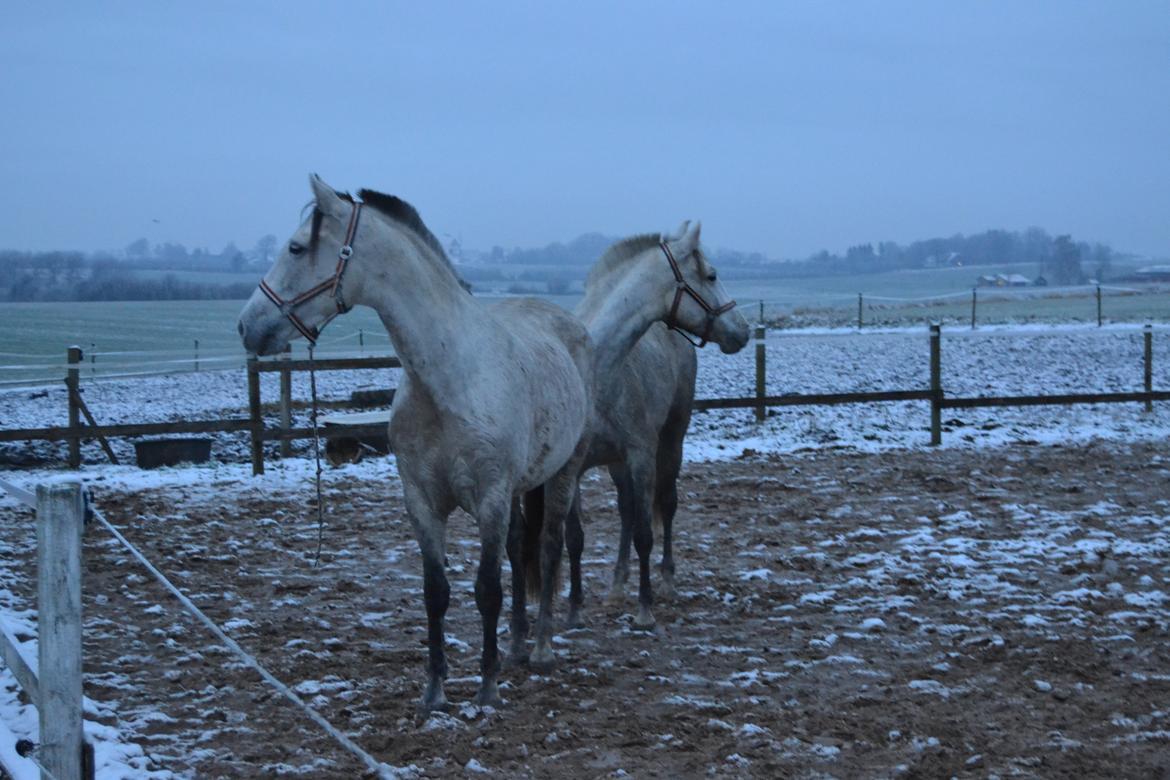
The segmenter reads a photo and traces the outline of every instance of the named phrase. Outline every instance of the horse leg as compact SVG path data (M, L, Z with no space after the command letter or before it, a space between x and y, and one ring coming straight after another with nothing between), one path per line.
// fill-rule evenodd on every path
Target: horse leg
M512 594L512 608L510 628L511 640L511 647L505 662L510 667L528 662L528 654L526 645L529 629L526 606L526 573L522 550L525 518L521 510L519 497L513 497L511 505L511 515L507 539L507 553L511 568Z
M570 578L569 615L566 622L566 627L571 629L584 627L584 622L580 614L583 603L581 561L584 545L584 536L581 519L580 500L580 488L579 480L575 487L572 502L567 517L565 531L565 539L570 561Z
M607 600L611 604L621 604L625 598L625 589L629 573L629 561L634 521L633 496L634 492L632 480L628 467L623 463L610 466L609 471L617 492L620 521L620 533L617 560L615 564L612 584Z
M423 711L445 710L448 705L442 686L449 672L445 654L445 635L443 621L449 604L450 590L444 567L446 523L424 506L416 506L413 511L408 511L423 558L424 593L428 624L428 682L418 708Z
M510 517L510 499L485 501L477 513L481 540L481 557L475 585L475 600L481 616L483 633L483 647L481 661L481 685L474 702L480 706L500 706L502 702L499 695L497 682L500 666L498 647L497 626L502 605L501 562L508 529L506 525Z
M650 577L653 536L651 525L651 518L654 490L654 473L650 459L631 454L630 470L633 492L632 498L633 510L633 543L639 559L639 610L634 622L636 628L648 630L655 625L652 609L653 598Z
M657 523L661 528L662 548L662 558L659 568L662 581L662 592L665 597L672 599L676 597L675 572L672 539L673 520L677 507L677 489L674 481L670 480L657 485L653 509Z
M682 442L687 436L687 429L690 425L690 409L694 399L694 377L690 377L690 393L683 402L676 402L660 432L658 452L655 457L656 465L654 483L654 510L659 521L662 525L662 562L661 567L663 590L672 599L676 594L674 580L674 516L679 507L679 473L682 469Z
M536 623L535 644L529 665L540 671L550 671L555 664L555 656L551 648L551 641L553 630L553 602L559 583L558 573L563 547L563 534L565 519L573 500L573 492L577 482L584 453L583 449L544 485L544 521L541 536L541 582L540 605Z
M673 558L673 523L678 503L677 482L682 462L683 442L690 417L680 423L676 420L668 421L661 435L657 452L654 507L655 517L662 529L662 558L660 569L666 595L672 599L675 594L675 564Z

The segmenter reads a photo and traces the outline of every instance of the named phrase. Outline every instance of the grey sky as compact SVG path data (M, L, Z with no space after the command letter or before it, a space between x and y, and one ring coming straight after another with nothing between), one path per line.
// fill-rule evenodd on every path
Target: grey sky
M309 195L305 175L314 170L339 189L379 188L413 201L435 233L459 235L468 246L531 246L593 230L620 234L672 227L682 218L702 218L707 242L790 258L870 240L898 240L1033 225L1153 255L1170 255L1170 5L1165 2L884 2L868 3L306 3L9 3L0 33L1 248L119 248L140 236L217 250L230 239L247 248L264 232L288 235Z

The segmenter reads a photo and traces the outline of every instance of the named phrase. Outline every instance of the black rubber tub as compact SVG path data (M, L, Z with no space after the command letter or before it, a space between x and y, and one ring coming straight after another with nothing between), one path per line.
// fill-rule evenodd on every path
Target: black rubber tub
M203 463L209 461L212 439L208 438L185 438L150 439L135 442L136 457L138 466L144 469L151 469L185 463Z

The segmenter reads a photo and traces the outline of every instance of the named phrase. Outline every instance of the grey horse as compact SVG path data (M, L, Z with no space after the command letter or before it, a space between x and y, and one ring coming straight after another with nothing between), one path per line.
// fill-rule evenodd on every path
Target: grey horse
M370 306L379 314L405 371L394 399L389 433L403 487L404 503L422 552L429 655L428 678L419 707L429 711L447 706L442 684L447 675L443 622L450 598L444 567L447 517L460 507L476 519L482 548L474 592L483 627L482 678L476 701L479 705L499 705L497 627L502 602L501 567L513 497L542 484L546 499L538 567L543 581L536 635L536 653L551 657L553 589L563 546L563 524L585 453L587 420L591 410L595 360L588 332L579 320L554 305L534 299L513 299L488 305L465 291L440 245L410 205L395 197L363 189L357 199L337 192L313 175L314 212L291 237L241 314L239 328L246 350L263 355L278 353L298 333L313 341L326 322L356 305Z
M617 243L602 256L587 279L585 297L576 311L588 328L594 343L596 390L588 434L589 447L581 469L608 464L618 489L625 539L632 538L640 560L639 612L635 624L645 628L653 625L650 556L653 544L652 517L657 513L665 529L672 520L677 501L674 492L693 393L696 360L691 346L661 323L717 343L727 354L743 349L749 338L748 324L729 299L700 245L700 225L685 223L675 235L642 234ZM523 517L515 516L509 539L509 555L513 562L513 657L522 657L525 631L523 607L516 608L514 600L522 598L528 574L515 560L533 560L536 534L542 515L540 490L526 495ZM570 625L579 624L582 598L580 559L584 541L577 490L565 531L571 562ZM625 567L619 558L616 581Z

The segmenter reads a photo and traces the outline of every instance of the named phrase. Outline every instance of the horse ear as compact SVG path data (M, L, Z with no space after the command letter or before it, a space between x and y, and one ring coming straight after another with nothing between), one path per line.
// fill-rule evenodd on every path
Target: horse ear
M690 224L690 220L683 220L677 229L672 233L664 234L663 239L667 241L679 241L685 234Z
M699 247L700 239L701 223L696 221L688 227L685 228L681 237L677 242L676 253L680 258L684 257L692 253Z
M314 194L317 208L324 213L339 219L348 219L349 209L334 189L325 183L317 174L313 173L310 177L310 186Z

